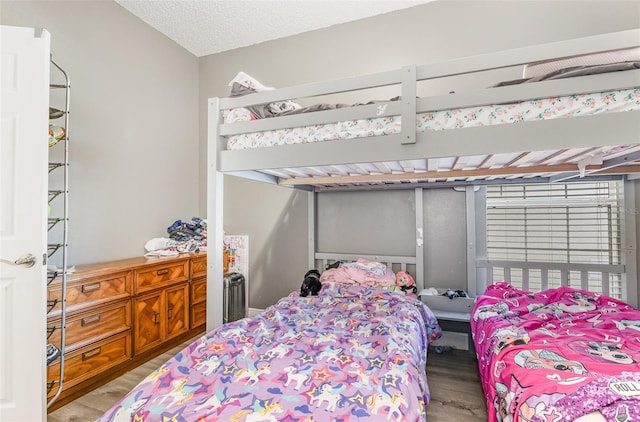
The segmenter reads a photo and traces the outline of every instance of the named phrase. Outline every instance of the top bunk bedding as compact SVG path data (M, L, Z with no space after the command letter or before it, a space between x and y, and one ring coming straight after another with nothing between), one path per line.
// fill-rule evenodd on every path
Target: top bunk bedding
M257 170L270 176L270 180L283 185L338 186L342 185L432 182L476 182L497 179L538 179L571 172L574 178L592 174L625 174L639 171L640 145L638 122L640 118L640 52L637 30L558 43L416 67L410 66L393 72L272 90L249 78L235 82L245 83L245 96L220 99L209 111L217 116L211 140L217 144L219 171L239 174L248 170ZM523 68L523 79L496 83L489 88L418 97L418 83L514 67ZM304 107L296 100L388 86L400 86L401 96L388 100L354 104L318 104ZM589 55L592 43L602 50Z
M583 93L565 96L535 99L527 101L512 103L431 111L417 114L415 123L416 131L420 132L455 129L561 118L566 118L612 112L620 112L640 109L640 88L589 93ZM342 121L331 123L240 134L228 137L226 149L235 150L327 141L389 135L401 133L401 115L385 117Z

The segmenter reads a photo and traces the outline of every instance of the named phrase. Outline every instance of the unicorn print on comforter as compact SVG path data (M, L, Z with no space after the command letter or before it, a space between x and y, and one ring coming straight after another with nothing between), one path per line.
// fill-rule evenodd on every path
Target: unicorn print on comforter
M426 406L430 397L425 370L428 343L442 334L435 317L427 307L414 298L371 287L334 285L325 285L318 296L300 297L296 290L261 314L218 327L195 341L151 374L100 418L98 422L117 421L284 421L297 422L320 421L426 421Z

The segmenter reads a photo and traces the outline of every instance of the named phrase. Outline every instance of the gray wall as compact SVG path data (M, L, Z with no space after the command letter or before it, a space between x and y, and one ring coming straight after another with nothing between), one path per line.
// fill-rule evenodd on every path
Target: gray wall
M249 234L249 251L250 267L249 271L250 289L248 296L250 306L260 308L270 305L300 286L304 273L299 271L305 268L307 260L307 193L300 191L255 182L227 175L224 182L225 195L224 210L224 231L228 234Z
M53 59L67 71L71 80L70 163L70 216L69 263L73 265L143 255L146 241L155 237L166 236L166 228L176 219L189 219L199 213L198 195L200 184L207 181L198 177L199 150L198 135L198 59L112 1L5 1L0 2L0 21L3 25L43 27L51 33Z
M228 83L241 69L266 85L280 87L394 69L409 64L420 64L547 42L640 27L639 3L634 1L452 1L445 0L333 27L200 58L200 147L206 149L206 100L210 97L228 95ZM298 287L307 265L307 259L293 260L292 255L304 256L307 249L306 237L295 230L271 236L276 227L288 224L283 218L306 221L307 208L303 193L291 190L268 199L270 209L281 209L281 220L255 226L253 221L261 219L264 196L256 194L268 187L257 182L234 183L234 191L225 193L225 229L249 235L251 246L251 266L250 306L261 308ZM466 283L466 229L464 215L464 194L450 190L436 190L425 194L425 283L463 288ZM395 250L405 250L412 240L401 241L398 236L407 228L388 229L390 243L380 242L369 229L385 215L365 212L348 200L328 198L322 201L320 217L325 211L342 218L333 225L347 228L349 221L360 221L344 239L345 245L357 250L353 239L361 239L362 248L368 251L374 245ZM440 93L464 88L464 80L458 79L436 88ZM318 236L321 241L331 239L332 246L339 241L339 235L322 231ZM206 189L201 184L201 206L205 205ZM205 166L201 166L201 179L205 174ZM298 203L299 207L291 208L291 203Z
M380 254L389 255L415 255L415 199L413 190L395 190L386 192L372 191L342 192L324 192L317 195L317 250L323 252L335 252L372 255Z

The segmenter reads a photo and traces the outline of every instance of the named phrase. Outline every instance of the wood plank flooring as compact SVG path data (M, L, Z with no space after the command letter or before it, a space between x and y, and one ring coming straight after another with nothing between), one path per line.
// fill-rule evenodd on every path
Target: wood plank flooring
M458 350L438 354L430 349L427 360L427 377L431 396L431 400L427 408L427 422L487 422L486 403L480 381L475 355L470 352Z
M475 360L473 354L463 351L454 350L440 355L430 350L428 356L427 372L431 397L431 401L427 409L428 422L450 422L454 421L475 422L483 422L487 420L486 408ZM60 408L48 415L48 422L87 422L94 421L141 381L144 377L162 364L190 342L186 342L93 391Z

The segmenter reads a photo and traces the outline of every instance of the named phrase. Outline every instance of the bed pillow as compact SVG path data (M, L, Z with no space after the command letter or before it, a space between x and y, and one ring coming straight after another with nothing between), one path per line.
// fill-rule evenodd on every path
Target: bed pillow
M395 287L395 275L391 268L381 263L360 258L355 262L343 263L337 268L332 268L323 272L320 279L321 283L333 283L349 285L356 285L376 287Z
M287 100L270 103L254 105L241 109L231 109L225 118L225 123L232 123L240 121L268 118L278 116L278 115L300 109L300 105L292 101ZM274 88L265 86L249 75L243 72L239 72L229 84L231 88L230 93L230 97L236 97L258 92L273 90ZM239 119L237 114L245 115L245 111L249 111L251 115L250 118L243 119ZM231 115L230 121L226 118ZM237 113L236 110L242 110Z

